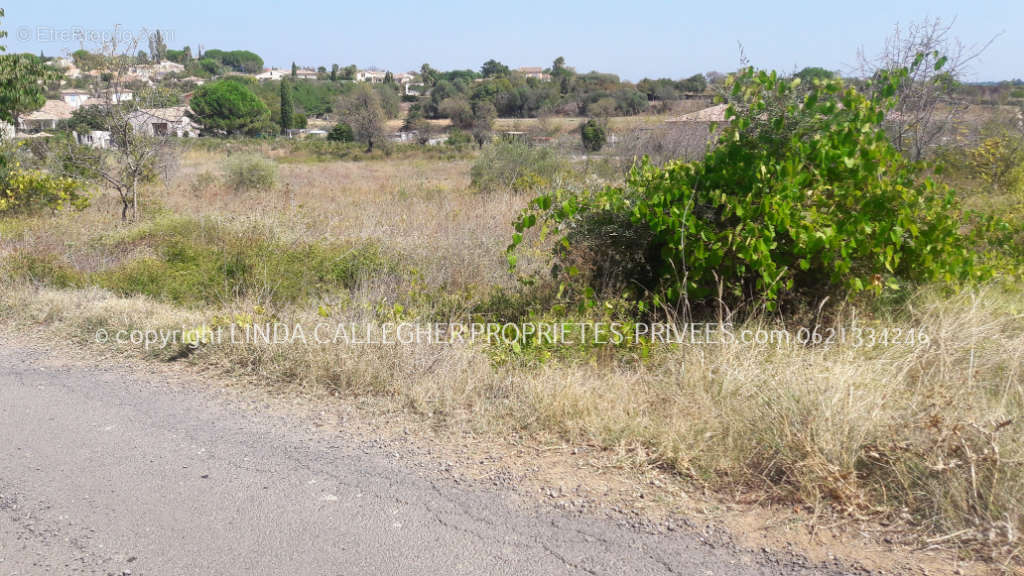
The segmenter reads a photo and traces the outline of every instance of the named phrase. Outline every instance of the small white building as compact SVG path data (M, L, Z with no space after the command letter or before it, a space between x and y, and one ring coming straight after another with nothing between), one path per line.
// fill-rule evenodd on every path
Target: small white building
M166 60L160 62L150 66L152 72L155 76L160 77L167 74L176 73L183 73L185 70L185 66L179 63Z
M386 71L371 69L366 70L361 70L357 71L355 78L357 82L367 82L375 84L383 83L387 73Z
M263 72L255 76L256 79L261 81L270 80L281 80L285 75L291 73L282 69L274 68L265 68Z
M199 128L187 114L189 108L185 106L164 108L140 109L133 112L129 117L134 129L148 135L155 136L197 137L199 133Z
M295 78L305 80L315 80L318 78L318 74L316 70L310 69L302 68L297 70L296 69Z
M542 67L520 67L515 71L527 78L534 78L543 81L549 81L551 78L550 74L546 73Z
M93 130L86 133L73 133L79 145L87 146L92 148L105 149L110 148L111 133L108 131Z
M60 92L62 100L69 105L72 109L76 109L84 105L90 97L90 93L88 91L76 89L65 89Z
M108 101L111 104L116 104L133 100L133 92L129 90L119 89L109 89L104 92L104 99Z

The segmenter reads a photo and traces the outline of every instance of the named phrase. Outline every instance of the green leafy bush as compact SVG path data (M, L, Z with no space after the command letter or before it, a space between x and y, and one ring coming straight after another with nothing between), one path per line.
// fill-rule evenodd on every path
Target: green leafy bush
M457 128L452 128L449 132L446 142L447 145L459 149L469 146L473 141L472 136L468 133Z
M733 102L728 109L729 122L714 149L699 163L671 162L658 169L645 161L632 171L625 186L580 194L562 192L537 197L519 219L509 252L510 264L515 265L514 249L527 229L540 223L561 233L555 269L585 302L594 297L594 279L571 260L579 257L580 238L600 233L602 228L585 229L587 220L628 217L629 228L643 230L649 244L634 249L656 256L653 279L629 278L625 283L637 299L645 291L654 305L721 303L734 309L774 309L782 300L816 301L828 296L844 297L854 293L898 288L902 282L959 281L981 276L968 241L959 231L961 224L953 192L922 175L922 167L905 159L892 147L880 125L893 103L894 86L906 71L875 79L886 84L873 100L839 80L827 79L801 90L799 81L747 68L731 79Z
M330 130L327 136L327 141L338 142L350 142L354 141L354 133L350 125L344 122L339 122Z
M255 154L245 154L236 156L228 160L224 168L224 178L228 185L237 191L264 191L273 189L277 182L277 166L273 161Z
M89 198L81 191L81 183L75 179L55 176L38 170L23 170L17 165L0 178L0 215L7 213L27 213L43 210L59 211L64 209L81 210L89 204Z
M581 125L581 139L585 150L593 152L600 151L604 146L606 142L606 135L604 125L595 119L590 119Z

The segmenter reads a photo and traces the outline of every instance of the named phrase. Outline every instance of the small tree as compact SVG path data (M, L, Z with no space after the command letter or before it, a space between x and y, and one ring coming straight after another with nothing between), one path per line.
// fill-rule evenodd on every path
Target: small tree
M288 80L282 79L280 85L280 114L281 130L287 130L293 128L294 124L293 114L294 114L290 84Z
M446 99L441 102L439 106L439 111L440 115L449 119L455 127L461 130L471 130L474 118L473 108L469 101L463 96L455 96Z
M349 96L344 103L344 116L347 122L352 128L356 138L367 145L367 152L372 152L374 146L383 140L384 113L381 107L380 97L376 90L365 84L360 84Z
M505 77L510 75L510 71L508 67L500 62L493 59L490 59L483 64L481 68L481 73L485 78L496 77Z
M600 151L606 143L606 135L604 125L596 119L591 118L581 125L581 138L585 150L592 152Z
M340 142L350 142L354 141L354 134L351 126L344 122L339 122L330 130L327 136L327 141Z
M490 101L484 100L479 100L473 103L473 117L471 130L474 140L481 149L485 143L491 139L493 123L497 116L496 110L494 106Z
M966 46L950 35L952 25L935 18L912 23L906 27L896 26L894 32L886 41L882 52L874 58L866 57L863 52L859 55L861 74L867 77L877 77L883 73L891 75L898 72L903 75L896 87L896 105L887 118L887 129L894 147L916 160L921 160L926 150L935 145L942 137L957 132L967 105L958 87L971 62L981 55L994 39L981 46ZM876 88L885 84L875 82Z
M77 119L87 127L102 126L105 131L109 132L112 146L108 149L96 149L80 146L70 140L65 156L66 164L79 174L98 180L117 191L122 204L121 220L137 220L139 216L139 186L153 180L170 165L174 150L170 140L170 131L156 132L153 120L168 121L156 116L157 111L146 101L146 92L140 92L137 98L126 101L105 101ZM114 33L114 39L103 48L109 71L108 91L113 94L123 93L137 52L138 38L132 38L124 44L119 43L119 35Z

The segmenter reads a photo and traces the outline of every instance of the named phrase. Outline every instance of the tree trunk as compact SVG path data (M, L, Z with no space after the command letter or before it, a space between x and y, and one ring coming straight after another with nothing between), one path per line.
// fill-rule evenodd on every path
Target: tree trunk
M132 197L132 220L137 222L138 218L137 191L137 178L133 177L131 189Z

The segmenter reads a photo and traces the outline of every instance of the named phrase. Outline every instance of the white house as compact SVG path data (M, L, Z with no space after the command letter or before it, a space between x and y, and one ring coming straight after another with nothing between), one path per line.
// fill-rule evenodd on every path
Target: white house
M81 77L81 71L76 67L71 59L63 57L58 57L50 61L54 66L62 70L65 78L74 79Z
M296 70L295 76L297 79L310 80L315 80L318 76L316 70L303 68Z
M358 70L355 77L357 82L367 82L376 84L383 83L387 73L381 70Z
M183 73L185 70L185 66L175 62L165 60L150 66L150 67L154 75L160 77L167 74L174 73Z
M86 133L74 133L78 144L92 148L105 149L110 147L111 132L107 131L93 130Z
M22 115L19 119L19 127L21 131L32 132L30 131L52 130L56 128L58 123L62 120L66 120L71 118L72 108L68 103L63 100L47 100L42 108L28 114Z
M255 76L256 79L261 81L268 80L281 80L288 72L282 69L274 68L265 68L263 72Z
M423 84L416 81L416 75L412 73L400 73L394 75L394 80L401 88L401 92L406 95L418 96L422 93L424 86Z
M86 101L90 98L90 94L88 91L76 89L65 89L60 92L62 100L69 105L72 109L76 109L84 105Z
M542 67L519 67L516 71L523 76L527 78L533 78L544 81L547 81L551 79L550 74L546 73Z
M133 92L129 90L119 89L109 89L104 92L104 98L112 104L117 104L121 102L127 102L133 100Z
M188 107L183 106L165 108L139 109L133 112L129 117L134 129L148 135L158 136L197 137L199 132L199 127L187 116Z

